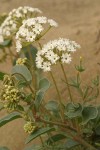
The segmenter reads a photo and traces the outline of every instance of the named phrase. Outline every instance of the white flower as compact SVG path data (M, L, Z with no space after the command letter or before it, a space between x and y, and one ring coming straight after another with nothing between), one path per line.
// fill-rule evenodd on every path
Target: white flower
M42 50L41 50L37 52L36 63L37 68L43 69L44 72L49 71L51 70L51 66L57 63L58 62L69 64L70 63L72 59L71 54L72 52L76 51L77 48L80 48L80 44L79 46L76 42L72 41L68 40L70 39L65 39L59 38L58 40L54 40L49 42L43 46Z
M51 26L57 27L58 26L57 22L53 21L55 20L49 19L48 18L48 22L50 25Z
M37 19L35 19L39 22L38 23L42 24L46 24L47 22L47 18L43 16L41 17L37 17Z
M70 63L72 59L70 54L66 53L64 54L62 54L61 58L61 62L64 63L68 63L69 64Z
M52 64L56 64L57 60L59 60L59 56L52 51L48 51L45 55L46 58L50 61L51 61Z
M51 67L51 63L49 62L44 62L43 65L43 67L42 67L45 73L46 72L51 70L51 69L50 65Z
M21 42L17 40L17 42L16 47L18 53L22 47L21 43L19 43Z
M3 37L3 39L7 39L12 38L13 35L15 35L21 25L22 25L23 21L24 20L30 18L36 17L38 13L42 13L41 12L38 8L34 8L25 6L24 7L20 7L16 9L13 9L8 15L8 16L1 25L0 30L1 30L0 35L4 36Z
M48 30L49 27L50 27L50 23L49 23L47 18L42 16L42 17L31 18L23 21L23 25L19 28L19 30L16 34L16 40L20 41L21 45L24 46L24 43L28 43L26 44L30 43L29 44L35 41L40 39L41 38L43 33ZM45 27L45 24L49 25L48 26L48 27ZM19 50L20 49L16 50L19 51ZM17 42L15 43L17 44ZM15 46L17 47L19 46Z

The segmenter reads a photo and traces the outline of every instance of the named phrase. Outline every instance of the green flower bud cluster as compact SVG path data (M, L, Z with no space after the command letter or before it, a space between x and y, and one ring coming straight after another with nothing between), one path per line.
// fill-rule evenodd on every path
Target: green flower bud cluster
M17 62L16 60L16 65L23 65L27 62L27 58L18 58Z
M19 102L20 97L20 93L18 89L13 86L9 85L4 85L3 94L2 92L2 97L4 101L15 102Z
M34 131L36 130L36 125L35 127L31 121L27 122L24 126L24 130L25 132L30 134Z
M19 104L21 97L21 93L17 87L15 86L13 78L11 78L11 77L7 75L7 76L4 77L2 91L1 89L0 96L0 101L4 104L4 108L5 108L10 111L13 111L17 109L17 107Z
M27 121L31 120L29 116L25 111L22 115L22 118L26 121Z
M5 102L4 107L8 112L11 112L17 109L18 104L16 103L6 103Z
M14 85L14 78L9 76L10 75L5 75L3 81L3 85Z

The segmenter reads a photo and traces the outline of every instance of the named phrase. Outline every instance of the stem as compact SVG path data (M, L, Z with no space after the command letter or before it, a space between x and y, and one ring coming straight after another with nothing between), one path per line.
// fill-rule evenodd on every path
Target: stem
M33 94L35 93L35 89L34 89L31 87L26 79L22 74L18 73L14 73L13 75L12 73L12 76L17 75L19 75L24 78L24 79L27 83L30 89Z
M91 150L97 150L97 149L88 143L83 139L80 137L74 137L73 139L78 142L85 147L90 149Z
M56 88L57 93L59 98L59 102L62 106L62 102L60 93L58 88L54 77L51 71L50 70L50 74L51 76L53 81Z
M76 141L85 147L90 149L91 150L97 150L97 149L88 143L78 135L74 136L71 132L72 131L76 132L76 129L73 128L64 124L63 124L56 122L48 121L41 118L39 118L39 121L43 122L47 124L56 125L60 126L64 128L66 128L67 132L73 139L74 140Z
M9 46L8 48L10 56L11 63L13 64L13 55L11 50Z
M42 34L41 35L37 40L40 40L42 36L43 37L51 28L51 26Z
M39 136L41 142L43 147L44 147L44 143L42 138L43 137Z
M73 101L70 89L67 77L64 67L62 63L60 63L64 76L66 81L69 94L71 102L73 102Z
M48 121L41 118L39 118L39 122L40 121L47 124L55 125L65 128L67 128L75 132L76 132L76 129L73 128L68 125L57 122Z
M38 40L38 44L40 48L41 50L42 48L42 46L40 42Z
M34 63L30 49L30 46L28 49L28 52L30 60L31 67L30 71L32 75L32 81L33 85L35 88L36 90L37 88L36 79L36 75L32 73L35 72L33 68ZM34 76L34 77L33 78L33 76Z
M59 100L58 98L59 101L61 113L61 118L63 122L64 120L64 111L62 107L63 103L62 105L62 101L60 93L58 87L56 83L56 81L51 71L50 70L50 74L54 83L58 96Z
M30 58L31 65L33 65L34 62L33 61L32 55L30 50L30 46L28 49L29 58Z

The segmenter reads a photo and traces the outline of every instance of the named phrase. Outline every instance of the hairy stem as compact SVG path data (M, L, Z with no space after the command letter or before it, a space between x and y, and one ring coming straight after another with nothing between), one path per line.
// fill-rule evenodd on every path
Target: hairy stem
M51 28L51 26L49 26L47 30L40 35L40 37L36 40L40 40Z
M34 89L31 87L26 79L22 74L18 73L14 73L13 75L12 73L12 76L17 75L22 76L20 77L24 77L23 78L27 83L31 92L34 94L35 93L35 89Z
M72 128L73 127L68 126L65 124L60 123L56 122L48 121L41 118L39 118L39 121L46 123L46 124L57 125L61 127L66 128L67 133L72 137L72 139L76 141L86 148L89 148L89 150L97 150L97 149L88 143L81 137L79 137L81 136L77 134L76 136L72 134L72 131L77 132L76 129Z
M66 81L69 94L71 102L73 102L73 100L70 89L68 82L67 76L63 65L64 64L60 63L62 70L65 78L65 82Z
M37 88L36 77L34 68L32 67L34 67L34 63L31 51L30 52L30 48L29 46L27 53L28 51L28 53L30 60L31 67L30 71L32 75L32 81L33 85L35 88L36 90Z
M61 117L63 122L64 120L64 111L62 106L63 106L62 100L58 87L56 83L56 81L54 77L52 72L50 70L50 74L54 83L58 96L59 103L61 112Z
M13 55L10 47L8 47L10 58L12 65L13 63Z

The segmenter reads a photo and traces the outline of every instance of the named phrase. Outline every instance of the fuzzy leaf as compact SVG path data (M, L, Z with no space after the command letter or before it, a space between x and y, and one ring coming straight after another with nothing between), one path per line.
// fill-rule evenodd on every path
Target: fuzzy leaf
M0 150L10 150L6 147L0 147Z
M5 40L4 42L0 44L0 48L8 47L12 45L12 40Z
M24 149L25 150L40 150L41 147L38 145L33 145L31 146Z
M14 113L11 113L8 115L0 119L0 127L1 127L9 122L19 118L21 118L20 113L16 112L12 112Z
M0 105L0 112L4 107L2 103L1 102Z
M43 99L45 92L40 90L36 93L35 101L35 105L37 110L38 110L41 103Z
M70 149L80 144L75 141L71 139L68 139L66 143L64 144L64 148L69 149Z
M47 139L49 140L45 141L48 142L46 143L50 145L53 144L55 142L57 142L66 138L66 136L62 134L58 134L54 135Z
M49 89L50 85L50 83L48 79L44 78L42 78L39 83L39 89L45 92L46 91Z
M79 104L68 103L66 107L66 110L65 115L69 117L69 118L73 118L81 116L82 110L83 109L81 105L82 104L77 103Z
M29 136L26 140L25 144L26 142L26 144L30 142L34 139L38 137L43 134L47 133L54 130L54 128L50 127L44 127L46 128L41 128L34 132L30 135Z
M32 97L32 93L29 94L28 93L25 97L25 100L24 101L29 103L30 101L31 103Z
M3 80L5 73L1 72L0 73L0 80Z
M57 112L59 110L58 106L59 107L57 102L52 100L53 101L49 101L45 106L47 110L53 111Z
M87 123L92 119L95 119L97 117L98 113L98 112L97 108L90 106L86 106L88 107L84 107L82 113L82 123L83 125Z
M100 136L100 121L95 129L96 134Z
M30 72L27 68L26 66L22 65L15 65L12 69L12 74L16 74L17 77L19 77L23 78L24 77L28 82L32 80L32 76ZM19 74L19 75L18 76L18 74Z
M34 67L36 63L35 62L37 51L38 51L37 48L31 45L29 45L27 46L22 48L23 53L24 52L26 59L27 57L29 61L31 59L29 53L30 50L31 57L33 58Z

